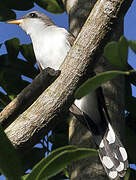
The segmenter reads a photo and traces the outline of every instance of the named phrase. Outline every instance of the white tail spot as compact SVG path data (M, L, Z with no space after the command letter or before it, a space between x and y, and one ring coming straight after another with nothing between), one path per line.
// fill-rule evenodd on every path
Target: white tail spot
M110 171L109 176L111 179L115 179L116 178L118 173L116 172L118 171Z
M121 154L124 161L128 160L127 159L127 154L126 150L122 147L120 147L119 150Z
M111 159L109 158L111 157L105 156L104 156L102 161L105 166L109 169L111 169L114 165Z
M120 165L115 169L119 172L120 172L124 170L124 163L120 162Z
M109 144L111 144L115 142L115 134L110 124L108 124L109 130L106 138L109 142Z
M104 146L104 144L103 140L102 140L99 146L101 148L105 147Z
M115 152L114 154L116 159L118 160L118 158Z

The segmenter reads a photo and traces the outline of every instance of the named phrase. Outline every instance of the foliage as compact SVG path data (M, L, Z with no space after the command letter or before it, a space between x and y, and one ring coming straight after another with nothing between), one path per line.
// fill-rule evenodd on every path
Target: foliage
M25 46L26 45L20 45L19 40L15 38L13 39L11 39L5 42L5 45L7 50L7 54L4 54L0 56L0 80L1 84L0 85L6 93L2 92L1 91L0 98L0 104L2 105L1 108L5 107L3 106L7 104L8 104L10 100L11 100L25 87L29 84L29 82L23 79L22 76L23 75L32 79L38 74L38 70L34 67L35 61L34 55L32 55L33 59L33 60L30 59L30 55L33 54L32 49L29 54L28 53L27 51L33 48L32 47L32 45L27 45L27 49ZM28 59L24 61L23 59L18 58L18 55L20 51L24 56ZM5 99L7 101L2 101Z
M6 176L6 178L13 180L17 180L22 178L20 178L21 176L23 171L22 170L21 162L17 154L16 155L16 151L15 149L9 140L1 127L0 125L0 148L1 146L0 151L0 172Z
M39 0L41 1L37 0L34 0L37 4L48 11L56 14L63 13L64 11L64 7L62 2L60 1L62 0Z
M101 73L89 79L83 84L79 87L75 93L75 98L79 99L87 94L92 91L99 87L104 83L114 78L118 75L126 75L125 79L126 81L126 87L125 91L126 97L126 107L125 105L126 110L135 116L136 116L135 108L134 108L136 105L136 98L132 96L131 84L134 84L132 85L136 86L136 73L134 69L129 65L127 61L128 55L128 50L129 46L135 53L136 51L136 41L129 41L123 36L121 36L118 42L114 42L114 41L109 43L105 46L104 53L105 58L114 66L119 70L113 71L109 71Z
M135 127L136 119L136 109L135 111L136 103L136 98L132 94L132 85L136 86L136 71L129 65L127 61L128 57L129 47L135 54L136 52L136 41L132 41L132 40L128 41L124 36L121 36L118 42L110 42L105 46L104 53L105 58L117 69L119 70L115 71L109 71L101 73L89 79L83 84L79 87L75 93L75 98L79 99L99 87L104 83L114 78L118 75L124 74L125 76L125 109L127 113L126 114L126 128L125 141L127 145L128 152L130 153L130 163L136 164L136 157L134 148L133 143L136 138L136 131ZM134 171L131 171L127 174L126 179L135 179L136 175Z
M84 158L89 156L96 155L97 155L97 152L98 151L87 148L77 148L74 146L66 146L59 148L53 151L48 155L46 159L44 158L34 167L29 175L24 178L26 180L31 180L35 179L38 180L47 179L53 176L62 170L68 165L72 162L76 160Z
M110 80L114 78L118 75L128 75L130 74L129 70L128 72L120 71L106 71L108 72L104 72L97 75L89 79L76 91L75 96L76 99L79 99L91 92L95 90L95 89L99 87L104 83L105 83Z
M0 1L0 21L5 21L9 19L15 19L16 17L16 15L13 10L28 10L34 7L34 3L35 3L43 8L48 11L56 14L62 13L64 12L64 8L63 4L61 0L20 0L22 1L14 0L3 0L5 1Z
M98 154L94 149L79 148L72 146L66 146L68 143L68 124L67 120L62 122L58 126L46 140L41 140L42 148L38 148L34 147L29 153L24 154L23 158L19 159L16 151L12 145L9 141L2 128L0 126L0 146L3 148L0 148L0 172L5 175L8 179L24 179L28 180L33 179L46 179L51 178L64 179L68 176L65 167L72 162L78 159ZM22 75L31 79L35 78L38 73L39 72L35 66L35 58L31 44L27 45L21 45L18 39L14 38L15 39L6 40L4 44L0 44L0 49L1 46L5 46L7 50L7 54L0 54L0 85L4 91L0 91L0 109L2 109L25 87L31 82L22 79ZM128 50L129 46L136 54L136 41L128 41L123 35L118 42L111 42L107 44L104 51L104 55L110 63L116 67L118 71L105 72L94 77L90 79L78 89L75 95L76 98L80 98L90 92L94 90L102 84L115 77L119 74L127 75L126 80L126 105L125 107L128 113L126 116L127 121L131 122L131 120L136 118L135 108L136 104L136 98L132 96L131 84L136 85L136 79L135 72L131 71L127 61L128 55ZM58 14L63 12L64 8L61 0L24 0L20 1L14 0L7 0L3 1L0 1L0 21L4 21L16 18L15 10L27 10L32 8L35 3L46 10L50 12ZM29 169L33 169L29 175L22 176ZM51 154L49 148L49 142L53 143L52 144L51 149ZM128 128L128 133L130 133L132 129ZM135 131L133 131L133 136L135 139ZM128 178L132 176L129 172ZM45 159L45 153L48 154ZM17 56L21 53L21 57ZM23 164L21 166L20 160ZM59 173L57 176L53 176ZM135 121L131 123L134 124ZM83 93L82 95L81 90Z
M9 179L39 179L47 177L45 173L47 170L49 178L56 174L56 179L63 179L69 176L65 168L68 164L75 160L97 154L95 150L79 148L74 147L70 146L65 146L68 142L68 125L67 121L63 121L63 124L61 121L61 128L60 126L53 131L51 135L40 141L42 148L38 148L34 147L30 152L25 153L21 159L19 159L17 153L12 145L4 133L3 129L0 129L1 147L2 147L0 153L3 156L0 156L0 172L6 176ZM39 72L35 66L36 60L33 51L32 44L27 45L25 44L20 45L19 39L15 38L3 42L5 44L0 44L0 48L5 45L7 52L8 53L0 55L0 85L3 90L0 90L0 106L1 110L13 99L16 97L19 92L27 86L30 82L26 80L27 78L34 79ZM65 10L61 1L61 0L24 0L20 1L14 0L12 1L7 0L3 1L0 1L1 10L0 13L0 20L4 21L15 18L17 16L13 10L28 10L34 6L34 2L45 9L53 13L61 13ZM22 176L28 169L33 169L29 176ZM52 144L51 149L52 152L48 155L49 151L49 140ZM46 153L47 158L44 157ZM24 80L23 75L26 78ZM58 174L56 173L61 172Z
M104 49L104 55L111 64L112 64L121 70L126 70L127 63L128 53L128 42L124 36L121 36L120 40L117 42L115 42L113 41L107 44Z

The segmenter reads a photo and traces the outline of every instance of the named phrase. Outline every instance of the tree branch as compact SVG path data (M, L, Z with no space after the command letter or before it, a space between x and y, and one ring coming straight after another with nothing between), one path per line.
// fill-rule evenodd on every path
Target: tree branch
M43 135L47 134L49 129L55 127L56 123L58 123L61 116L64 112L68 110L74 99L73 95L77 87L81 84L83 77L90 69L93 64L97 58L99 58L103 50L105 43L109 40L107 36L111 30L111 24L116 22L112 20L117 17L121 6L126 0L98 0L81 31L77 38L66 59L62 66L61 73L60 75L52 85L42 93L38 99L20 116L8 127L5 131L11 141L15 147L24 150L25 148L29 148L37 142Z
M60 71L56 71L50 68L47 68L41 72L33 81L33 82L21 91L14 100L7 105L0 113L0 124L1 124L3 128L5 128L14 121L14 119L31 105L39 96L58 76L60 73Z
M117 77L117 78L102 85L107 108L109 113L111 122L115 130L119 135L123 133L125 128L123 128L125 123L124 118L124 77ZM82 179L86 180L93 179L99 179L104 180L108 178L106 176L100 161L98 157L90 157L81 161L77 161L69 166L69 172L71 180L77 180ZM96 7L92 11L95 15L95 13L99 7L98 0L86 0L82 1L78 0L70 0L66 2L66 8L69 15L70 30L76 37L79 32L86 19L88 14L97 1ZM91 133L89 133L87 129L83 127L81 123L77 119L73 118L70 122L69 129L69 142L80 147L84 147L95 148L95 144L92 140ZM113 21L114 23L112 27L112 31L110 39L107 41L114 41L118 40L123 33L123 19L125 14L132 2L132 1L125 1L123 2L119 12L118 17L113 17ZM114 69L110 63L101 56L101 57L97 63L95 63L94 72L99 73L105 71ZM111 1L103 1L103 3L107 3L112 12ZM100 17L99 21L103 21L103 17ZM96 108L92 106L91 109Z

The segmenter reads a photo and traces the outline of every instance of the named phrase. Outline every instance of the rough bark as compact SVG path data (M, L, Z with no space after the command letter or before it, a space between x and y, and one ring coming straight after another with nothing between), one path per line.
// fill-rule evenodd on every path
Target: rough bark
M33 81L33 82L21 91L14 100L9 103L0 113L0 125L4 128L5 128L14 121L17 116L18 116L28 108L38 97L59 75L60 73L60 71L56 71L50 68L47 68L41 72Z
M126 0L118 0L114 1L104 0L102 1L98 1L98 3L94 10L89 16L81 32L77 38L66 59L62 66L60 75L50 87L46 89L34 103L21 115L8 127L5 131L11 141L15 147L21 150L27 149L33 146L42 136L47 134L49 129L54 127L60 120L63 112L67 111L70 106L74 100L73 95L76 89L82 82L83 77L89 71L96 60L101 55L103 48L105 44L109 39L108 35L111 30L111 23L114 23L113 20L119 13L120 7Z
M118 6L116 0L112 1L100 1L98 0L96 5L96 0L87 0L83 1L77 0L71 0L63 2L66 4L66 8L69 15L70 31L76 36L77 36L87 17L91 10L92 9L91 15L92 14L94 15L94 19L93 24L91 21L91 25L98 30L97 23L98 20L96 16L101 5L104 6L108 6L104 12L110 11L112 13L113 8L113 4ZM124 133L124 77L117 77L117 78L107 83L102 86L106 103L112 124L115 130L119 136ZM71 180L78 180L82 179L86 180L91 179L107 179L105 173L98 157L92 157L89 159L87 159L73 163L72 166L69 167L70 177ZM94 148L95 146L92 140L91 135L88 131L77 119L73 118L70 123L69 132L69 136L70 144L74 144L80 147L90 147ZM112 35L110 40L118 40L123 33L123 18L125 14L127 9L126 7L129 7L132 1L129 1L127 5L125 3L124 8L120 13L118 19L114 13L113 18L116 22L116 26L112 26ZM105 71L114 69L102 56L97 63L92 64L95 66L93 70L98 73ZM103 21L103 16L99 16L99 22ZM107 27L106 23L104 26ZM95 8L94 6L95 3ZM92 108L94 107L89 107Z

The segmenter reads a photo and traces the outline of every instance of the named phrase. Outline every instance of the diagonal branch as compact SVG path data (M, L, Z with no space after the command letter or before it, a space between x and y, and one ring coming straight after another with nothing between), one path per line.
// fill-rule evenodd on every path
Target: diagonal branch
M86 75L90 70L96 59L100 57L102 53L104 45L108 42L109 38L109 33L111 33L111 24L115 24L121 7L125 2L125 0L98 0L96 4L90 14L86 22L77 38L66 59L62 66L60 75L50 87L44 91L36 101L20 116L8 127L5 131L9 138L16 148L23 150L26 148L29 148L37 142L42 136L46 134L50 128L54 128L59 121L60 117L63 112L67 111L74 99L73 95L76 89L81 83L84 75Z
M32 104L46 88L57 78L60 73L60 71L56 71L50 68L47 68L41 72L33 81L33 82L21 91L16 98L5 107L0 113L0 124L1 124L3 128L5 128L14 121L14 119L18 116Z
M110 116L111 123L114 129L123 140L123 135L125 126L124 115L124 77L118 76L117 78L102 85L103 93L106 104L107 109ZM78 161L69 166L69 171L70 179L72 180L85 179L83 180L97 179L106 180L107 178L104 171L100 161L98 157L91 157L82 161ZM87 18L90 11L90 6L92 10L94 4L99 0L86 0L82 1L78 0L72 0L66 1L64 0L66 4L66 8L69 16L70 28L71 32L76 36L79 32L84 23ZM84 147L95 148L95 146L91 133L89 133L87 129L83 127L83 125L78 121L80 117L78 119L73 117L70 121L69 126L69 143L73 145L77 145L79 147ZM115 21L117 22L110 39L110 41L117 41L123 33L123 26L124 16L128 8L131 4L133 0L124 2L121 10L120 9L120 14L117 21L115 17ZM115 69L103 56L101 56L93 69L96 74L102 72ZM91 111L95 111L96 106L91 106Z

